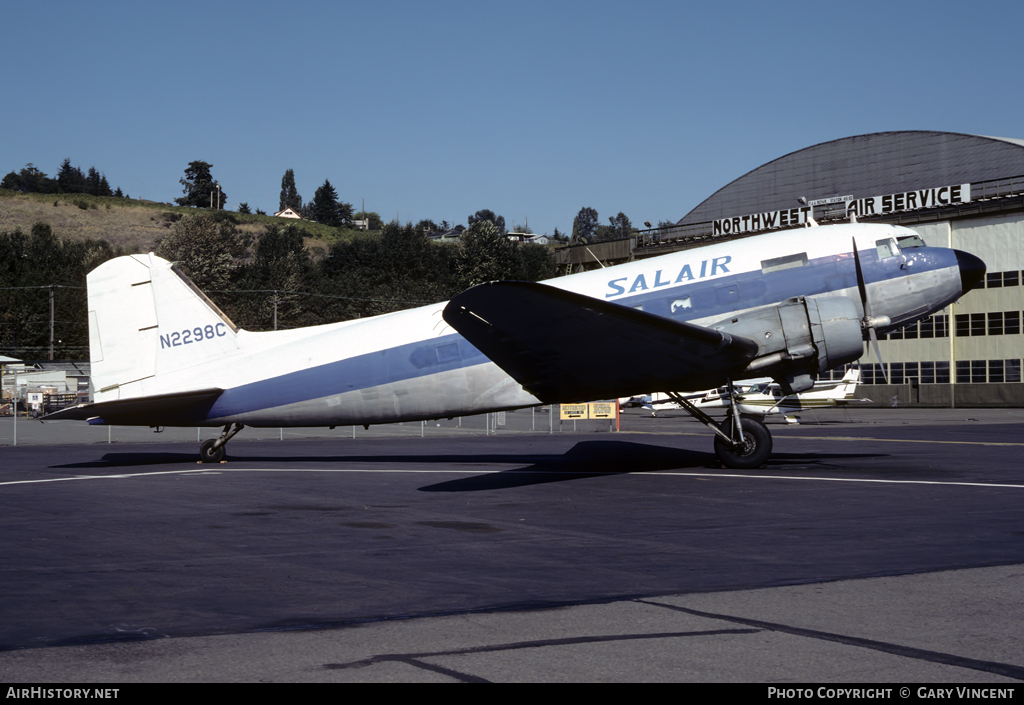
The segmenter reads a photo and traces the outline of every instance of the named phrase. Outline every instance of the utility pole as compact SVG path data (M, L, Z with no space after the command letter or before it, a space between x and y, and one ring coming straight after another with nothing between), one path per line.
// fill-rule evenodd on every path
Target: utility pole
M48 285L49 293L49 308L50 312L49 325L49 359L51 362L54 358L54 285Z

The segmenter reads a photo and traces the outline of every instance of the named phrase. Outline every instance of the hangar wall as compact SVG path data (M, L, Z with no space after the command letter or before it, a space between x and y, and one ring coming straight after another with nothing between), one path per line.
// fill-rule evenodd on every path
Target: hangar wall
M877 388L863 386L864 395L880 403L910 404L934 406L1024 406L1024 384L1022 380L1022 358L1024 354L1024 289L1021 271L1024 267L1024 213L912 224L927 245L957 248L975 254L987 263L988 270L983 286L969 292L944 311L887 337L879 343L887 368L889 385L884 382L873 354L863 360L865 383Z
M709 240L754 236L768 222L784 227L808 223L808 215L821 222L846 220L852 212L862 221L895 223L917 230L926 244L964 250L980 257L987 265L986 282L941 312L890 335L880 342L886 377L873 352L862 357L863 382L857 393L885 405L960 406L1024 406L1022 371L1024 349L1024 140L932 131L884 132L841 139L809 147L773 160L719 189L671 228L639 234L636 258L707 244ZM905 198L931 190L930 202ZM934 201L943 190L959 197ZM840 379L844 370L834 370L831 377Z

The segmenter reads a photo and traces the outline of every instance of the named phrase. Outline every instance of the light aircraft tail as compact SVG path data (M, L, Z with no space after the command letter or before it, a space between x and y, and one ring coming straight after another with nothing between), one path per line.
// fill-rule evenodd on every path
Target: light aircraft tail
M94 389L94 401L101 402L163 393L157 376L170 375L238 351L237 328L174 264L151 254L114 258L88 274L88 299L91 366Z
M851 366L842 379L840 384L836 389L835 397L837 400L848 399L852 399L860 380L861 372L859 366Z

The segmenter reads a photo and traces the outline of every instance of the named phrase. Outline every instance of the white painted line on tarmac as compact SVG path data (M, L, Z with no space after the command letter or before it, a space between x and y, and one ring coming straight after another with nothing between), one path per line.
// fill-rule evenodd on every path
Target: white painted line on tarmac
M359 473L382 474L453 474L470 476L502 473L513 471L520 474L578 474L592 476L605 475L609 476L620 475L709 478L720 479L779 480L814 482L837 482L894 485L921 485L1024 489L1024 484L918 480L898 480L809 476L795 476L714 472L653 471L615 472L598 472L554 470L517 470L512 467L506 469L484 470L479 469L467 470L420 470L373 468L345 468L327 469L305 468L226 468L160 471L109 475L81 475L77 476L0 482L0 487L16 485L41 484L72 481L125 479L166 475L212 475L234 473L321 473L330 474Z

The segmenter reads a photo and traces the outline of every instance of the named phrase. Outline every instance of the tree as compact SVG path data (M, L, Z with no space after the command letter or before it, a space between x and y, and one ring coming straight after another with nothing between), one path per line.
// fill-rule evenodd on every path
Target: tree
M350 226L352 219L352 205L338 201L337 192L326 178L324 184L316 191L313 199L307 206L306 210L309 217L316 222L334 227Z
M255 240L251 261L244 269L239 279L239 288L243 290L233 297L235 302L234 320L242 326L257 329L269 329L274 327L276 309L277 327L295 327L312 325L320 322L318 308L320 301L296 293L316 288L316 273L308 251L304 245L303 231L290 224L281 226L275 223L267 227L264 233Z
M237 212L240 214L251 214L251 209L247 202L241 202L238 206Z
M624 213L620 212L615 216L609 218L609 225L605 226L599 226L593 238L593 241L605 241L626 238L630 236L633 231L633 228L629 219Z
M97 171L95 167L90 167L88 174L85 179L85 192L91 195L98 196L110 196L112 193L105 175Z
M178 205L191 207L222 209L227 199L227 195L212 178L211 174L212 164L200 161L192 161L185 170L185 176L178 181L184 186L184 196L174 200Z
M56 180L50 178L30 163L17 173L13 171L6 175L0 184L0 188L8 189L28 193L56 193L58 188Z
M448 228L443 229L436 223L429 219L421 219L415 226L415 231L427 234L438 232L443 232L443 230Z
M357 221L367 220L368 222L367 230L373 231L381 230L384 225L381 216L375 212L369 212L361 211L353 214L353 219Z
M246 250L246 241L241 238L233 225L229 222L207 214L197 214L184 217L175 224L172 232L158 243L155 249L156 254L179 264L183 270L201 290L218 290L226 287Z
M552 250L543 245L526 243L519 246L520 268L516 278L531 281L539 281L556 277L556 264Z
M68 157L62 163L57 176L58 187L60 192L65 193L82 193L85 189L85 177L80 168L72 166Z
M471 226L480 221L488 221L494 224L503 235L506 232L504 216L498 216L492 211L488 209L477 210L476 214L468 216L468 225Z
M87 317L85 281L86 273L111 257L122 254L104 241L58 239L48 225L36 222L28 235L17 228L14 232L0 232L0 346L6 354L35 358L45 356L50 344L50 315L49 294L53 294L54 354L56 358L81 357L88 354L88 329L82 323Z
M515 278L519 268L518 245L507 238L491 219L477 219L460 236L459 274L463 289L487 281Z
M595 209L588 207L582 207L574 220L571 241L572 244L591 242L595 235L598 227L598 214Z
M287 208L291 208L298 213L302 207L302 198L296 189L293 170L288 168L281 180L281 188L279 204L279 211L283 211Z

